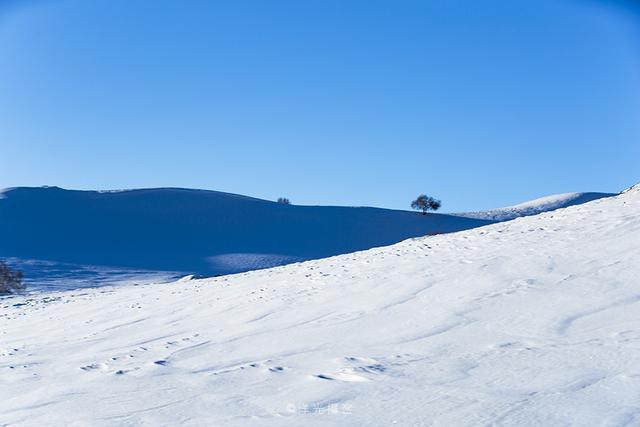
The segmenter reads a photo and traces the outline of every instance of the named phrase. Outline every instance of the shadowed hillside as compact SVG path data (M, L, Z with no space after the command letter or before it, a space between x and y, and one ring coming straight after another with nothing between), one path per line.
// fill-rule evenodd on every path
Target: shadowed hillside
M56 187L6 189L0 196L0 256L94 265L115 266L212 274L219 274L272 266L300 260L319 258L392 244L408 238L434 233L452 232L485 225L492 221L437 214L423 216L412 212L363 207L342 207L285 205L249 197L212 191L167 188L105 192L64 190Z

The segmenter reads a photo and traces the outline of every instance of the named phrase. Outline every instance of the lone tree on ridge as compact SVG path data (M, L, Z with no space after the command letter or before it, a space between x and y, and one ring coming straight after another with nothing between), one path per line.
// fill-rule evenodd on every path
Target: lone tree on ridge
M428 211L434 211L438 210L441 206L441 201L429 196L422 194L417 197L417 199L411 202L411 208L415 210L419 210L423 212L421 213L425 216Z

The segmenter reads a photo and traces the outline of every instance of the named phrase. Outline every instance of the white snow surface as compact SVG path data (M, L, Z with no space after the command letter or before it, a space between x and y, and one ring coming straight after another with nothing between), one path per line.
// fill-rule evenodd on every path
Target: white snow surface
M456 233L407 240L391 246L264 270L201 280L184 279L174 283L89 289L11 297L0 300L0 425L141 425L236 426L421 425L463 426L480 425L638 425L640 421L640 188L634 188L620 195L551 212Z
M511 206L483 211L478 211L452 214L463 217L488 220L503 221L514 219L519 217L535 215L545 212L552 211L557 209L584 203L601 198L614 196L616 194L610 193L584 192L574 192L551 195L539 198L515 205Z

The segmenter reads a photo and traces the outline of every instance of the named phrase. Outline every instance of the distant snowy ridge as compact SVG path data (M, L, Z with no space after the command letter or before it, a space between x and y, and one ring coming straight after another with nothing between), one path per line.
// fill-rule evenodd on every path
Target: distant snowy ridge
M504 221L514 219L519 217L535 215L545 212L580 204L606 197L610 197L616 195L615 193L579 192L574 193L564 193L543 197L512 206L484 211L480 211L459 213L453 213L452 215L470 218L499 221Z
M0 256L29 260L43 260L79 265L118 267L202 274L206 275L225 274L275 266L303 260L319 258L392 244L411 237L464 230L493 223L489 221L439 214L421 215L414 212L365 207L308 206L288 205L241 195L213 191L177 188L165 188L107 191L79 191L50 187L35 188L21 187L6 190L0 204Z
M109 276L102 273L122 268L120 275L130 276L131 271L141 270L140 281L146 283L145 277L154 277L154 271L170 277L180 274L217 275L265 268L393 244L408 238L465 230L520 216L530 215L592 200L608 195L603 193L572 193L544 198L508 208L455 215L435 214L423 215L413 212L365 207L308 206L286 205L242 195L205 190L177 188L161 188L103 191L77 191L51 187L32 188L17 187L0 191L0 257L11 258L17 268L24 269L31 289L51 289L54 284L63 281L68 285L85 279L86 285L107 283ZM84 276L77 275L86 267Z

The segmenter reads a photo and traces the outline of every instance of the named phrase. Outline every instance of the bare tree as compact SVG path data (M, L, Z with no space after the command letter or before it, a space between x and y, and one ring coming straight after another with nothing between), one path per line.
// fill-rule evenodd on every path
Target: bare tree
M430 210L434 211L438 210L441 206L441 201L429 196L423 194L418 196L416 200L411 203L411 208L415 210L421 210L424 216Z
M290 204L290 200L287 198L281 197L277 199L277 203L288 205Z
M14 292L19 290L24 289L25 286L22 281L23 277L23 273L20 271L15 271L10 268L4 261L0 260L0 294L5 294Z

